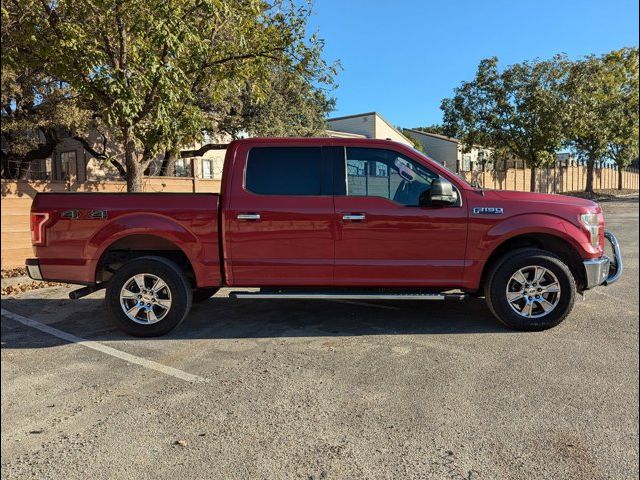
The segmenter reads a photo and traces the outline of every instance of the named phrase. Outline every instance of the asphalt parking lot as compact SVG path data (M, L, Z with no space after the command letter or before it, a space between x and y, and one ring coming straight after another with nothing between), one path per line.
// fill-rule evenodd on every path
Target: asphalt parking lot
M108 322L101 292L75 302L66 299L69 289L62 287L34 290L2 301L2 308L17 315L2 316L2 478L306 478L432 478L436 479L585 478L638 478L638 202L604 203L608 227L620 237L626 270L618 284L590 292L562 325L542 333L514 333L497 324L480 299L458 303L229 300L224 290L208 302L195 306L189 319L167 337L135 340L114 330ZM36 320L41 329L23 324L20 319Z

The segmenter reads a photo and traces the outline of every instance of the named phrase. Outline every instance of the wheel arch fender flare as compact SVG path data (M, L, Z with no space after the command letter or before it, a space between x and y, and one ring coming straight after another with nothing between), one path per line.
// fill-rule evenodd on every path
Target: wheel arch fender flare
M120 216L97 230L87 243L87 258L91 259L94 276L99 262L103 254L117 242L127 237L138 235L143 235L155 237L168 241L185 254L192 265L196 264L198 256L201 252L203 247L197 236L175 220L162 215L151 213L134 213Z
M557 238L563 241L578 252L585 251L579 238L585 238L584 233L575 225L563 218L548 214L523 214L505 220L496 224L486 232L481 241L481 250L483 254L480 260L485 261L504 244L518 237L523 238L542 234Z

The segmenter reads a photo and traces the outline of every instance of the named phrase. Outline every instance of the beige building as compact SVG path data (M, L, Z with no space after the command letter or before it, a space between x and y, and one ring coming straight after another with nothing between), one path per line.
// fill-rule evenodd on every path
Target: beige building
M342 138L361 138L388 139L413 147L412 142L408 139L381 115L374 112L327 119L327 129L324 133L327 137ZM220 179L226 150L210 150L201 157L194 157L195 175L200 178L207 178ZM212 140L205 139L206 144L208 140L214 143L228 143L231 138L218 139ZM200 145L195 145L189 148L197 149ZM207 172L213 172L213 176L207 176ZM175 172L178 174L178 167Z
M493 150L479 146L472 147L469 152L464 152L463 144L457 139L438 134L412 129L403 130L414 139L420 143L425 153L431 158L444 166L453 172L474 171L489 170L493 170Z
M327 132L328 136L344 136L344 134L358 135L364 138L379 139L386 139L398 142L413 147L413 143L380 114L376 112L369 112L360 114L331 118L327 120L328 128Z

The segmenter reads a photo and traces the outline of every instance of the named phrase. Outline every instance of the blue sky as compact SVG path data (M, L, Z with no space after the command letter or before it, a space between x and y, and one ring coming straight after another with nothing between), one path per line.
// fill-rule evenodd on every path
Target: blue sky
M574 58L593 53L598 54L623 47L638 45L638 0L545 0L425 1L413 0L316 0L309 29L317 30L326 43L325 56L327 60L339 59L344 69L338 78L339 88L332 93L337 98L337 110L330 115L337 116L373 111L378 111L395 125L413 127L437 123L442 119L439 105L442 98L451 96L453 88L461 82L472 78L478 63L483 58L495 56L505 65L536 58L546 58L558 53L565 53Z

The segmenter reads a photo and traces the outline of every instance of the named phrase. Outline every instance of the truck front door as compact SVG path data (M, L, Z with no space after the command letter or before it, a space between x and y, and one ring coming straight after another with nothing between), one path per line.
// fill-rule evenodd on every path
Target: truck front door
M439 287L459 285L463 277L467 229L467 209L461 205L445 207L419 207L418 198L438 176L429 170L428 165L393 150L380 148L354 148L346 147L342 158L334 160L335 169L345 173L336 175L337 180L335 202L337 229L335 253L335 285Z

